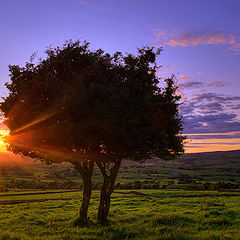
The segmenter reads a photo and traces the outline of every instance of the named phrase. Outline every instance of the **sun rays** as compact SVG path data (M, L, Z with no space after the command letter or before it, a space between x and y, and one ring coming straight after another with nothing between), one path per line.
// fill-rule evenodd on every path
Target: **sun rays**
M21 127L13 131L12 134L15 134L21 131L31 127L40 123L52 117L57 114L56 110L55 112L50 113L42 116L37 119L36 119Z

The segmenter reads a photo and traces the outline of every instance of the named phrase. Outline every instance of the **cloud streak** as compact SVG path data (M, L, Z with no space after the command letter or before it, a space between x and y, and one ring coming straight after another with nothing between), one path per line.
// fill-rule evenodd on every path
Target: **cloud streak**
M232 132L220 133L198 133L184 134L187 136L191 139L237 139L235 138L240 139L240 131L236 132Z
M230 44L232 45L236 43L235 36L236 35L231 34L224 36L221 31L215 31L207 33L203 33L195 31L195 32L186 33L184 34L179 36L178 39L174 40L175 39L169 39L171 40L165 42L165 45L174 46L172 47L179 46L194 46L202 44Z
M232 33L228 34L223 33L223 32L218 30L216 31L201 31L197 30L185 33L183 33L179 34L179 33L175 31L171 33L165 31L159 30L155 30L155 37L154 41L159 42L161 42L162 45L174 47L185 47L203 45L222 45L224 44L230 46L229 49L235 52L240 54L240 37Z
M204 83L199 81L191 81L193 80L189 81L185 83L181 83L178 85L180 89L190 89L195 88L193 89L198 88L205 86L204 85Z
M181 82L178 85L180 90L189 89L206 88L218 88L226 86L228 84L229 84L228 82L220 80L211 80L207 82L203 81L193 79L189 77L182 75L178 77L179 82ZM198 79L199 79L199 77L195 78Z

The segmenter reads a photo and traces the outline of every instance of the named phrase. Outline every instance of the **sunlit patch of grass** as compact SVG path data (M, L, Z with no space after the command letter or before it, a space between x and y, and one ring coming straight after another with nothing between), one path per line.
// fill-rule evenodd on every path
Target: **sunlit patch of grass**
M162 239L177 240L191 239L196 240L216 240L239 239L240 220L240 204L239 197L219 197L215 199L212 197L200 198L167 198L173 195L157 190L147 190L148 194L153 195L158 195L165 194L166 198L162 199L158 198L130 195L118 194L113 194L113 199L109 219L109 224L106 226L99 226L96 222L96 214L99 199L95 198L92 199L89 211L90 223L88 227L74 227L74 221L78 216L78 211L80 206L80 202L79 198L75 198L75 193L68 193L68 196L73 196L73 200L63 200L39 202L17 204L15 205L0 205L0 240L4 239L17 240L52 240L63 239L80 240L93 239L120 240L125 239L146 240L158 240ZM99 192L94 191L93 195L98 196ZM205 203L204 208L201 209L201 203ZM46 197L46 195L38 195L38 197ZM215 204L205 204L210 202ZM37 198L34 194L33 198ZM183 193L179 191L178 194Z

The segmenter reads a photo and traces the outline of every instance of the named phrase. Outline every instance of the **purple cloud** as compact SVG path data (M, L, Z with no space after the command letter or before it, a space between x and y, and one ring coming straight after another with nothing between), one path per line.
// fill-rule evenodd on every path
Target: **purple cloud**
M240 97L213 93L203 93L199 94L194 94L192 99L189 101L185 101L180 107L180 113L182 114L185 125L184 133L222 133L235 132L240 131L240 123L237 112L239 105ZM228 111L232 109L233 113ZM232 108L229 108L230 105Z
M190 81L180 84L179 85L179 89L194 88L199 88L204 86L204 83L199 81Z
M231 132L240 131L240 122L236 119L237 115L236 114L220 113L221 114L208 115L188 116L184 118L185 123L185 127L184 132L189 134L194 133L224 133Z
M216 88L226 86L228 83L224 81L220 80L212 80L206 85L209 87Z
M221 101L227 102L231 101L240 100L240 97L236 96L232 96L220 94L212 93L202 93L198 94L194 94L195 99L199 100L198 101L202 100L213 101L218 101L223 102Z

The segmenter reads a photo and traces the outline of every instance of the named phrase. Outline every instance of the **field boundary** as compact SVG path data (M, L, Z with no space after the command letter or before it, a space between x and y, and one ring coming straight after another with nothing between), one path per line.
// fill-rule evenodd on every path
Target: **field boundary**
M219 197L240 197L240 194L201 194L183 195L163 196L159 196L149 195L149 194L136 191L131 191L125 192L119 191L115 191L114 193L126 195L132 194L136 196L150 198L156 198L160 199L171 198L197 198L210 197L214 198ZM0 205L8 205L26 203L42 202L49 201L55 201L70 200L77 199L72 197L70 198L64 198L61 196L60 198L40 199L29 199L23 200L25 199L19 200L4 200L0 201ZM50 193L48 194L55 193L64 193L64 192L61 192L57 191L59 192L36 193L32 193L34 194L29 193L6 195L4 196L15 196L30 195L45 194ZM78 191L64 191L66 192L65 193L69 192L80 192ZM120 197L113 196L114 200L115 199ZM95 199L100 197L92 197L95 198Z
M0 197L2 197L15 196L36 195L48 194L63 193L79 192L82 190L66 190L62 191L53 191L41 192L37 192L21 193L16 193L8 194L10 193L6 194L0 194Z

